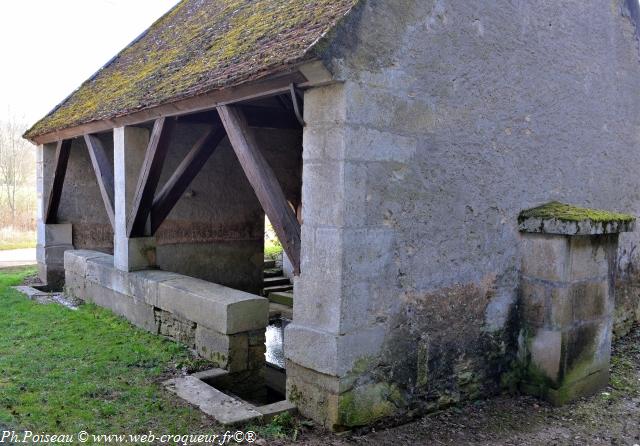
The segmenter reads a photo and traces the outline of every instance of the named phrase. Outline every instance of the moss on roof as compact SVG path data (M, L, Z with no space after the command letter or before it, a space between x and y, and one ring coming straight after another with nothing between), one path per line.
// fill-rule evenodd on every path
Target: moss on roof
M29 139L54 131L86 123L125 115L133 112L237 84L279 71L292 64L312 57L311 50L314 44L337 24L359 0L183 0L156 22L138 39L128 46L52 111L24 134Z
M554 201L543 205L523 211L519 214L518 221L521 222L528 218L553 219L575 222L589 220L593 222L607 223L608 222L630 222L635 220L634 216L628 214L578 207Z

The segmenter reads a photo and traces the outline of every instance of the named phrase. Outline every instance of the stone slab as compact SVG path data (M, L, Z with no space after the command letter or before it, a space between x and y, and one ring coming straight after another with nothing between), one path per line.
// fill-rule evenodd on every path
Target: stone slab
M264 328L268 325L268 300L258 296L190 277L183 277L162 282L158 286L158 307L226 335Z
M229 396L193 376L187 376L185 377L173 379L165 382L166 388L188 402L196 406L205 413L211 416L224 425L235 425L261 419L264 415L256 410L255 407L239 400Z

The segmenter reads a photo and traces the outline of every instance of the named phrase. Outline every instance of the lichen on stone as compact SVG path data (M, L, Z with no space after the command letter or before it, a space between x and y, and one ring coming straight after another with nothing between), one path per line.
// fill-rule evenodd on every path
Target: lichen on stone
M518 215L518 222L521 223L525 220L530 218L547 219L554 219L562 221L571 222L589 221L601 223L618 222L631 222L635 220L634 216L627 214L595 209L585 208L562 203L557 201L553 201L543 205L523 211Z

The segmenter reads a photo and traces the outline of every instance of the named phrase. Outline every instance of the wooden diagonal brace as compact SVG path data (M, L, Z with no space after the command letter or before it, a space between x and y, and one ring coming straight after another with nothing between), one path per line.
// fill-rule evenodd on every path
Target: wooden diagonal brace
M253 188L256 195L273 226L276 233L294 267L295 273L299 275L300 267L300 225L293 210L289 205L273 171L260 151L254 137L242 112L236 106L218 106L218 111L232 146L249 181Z
M98 137L94 135L85 134L84 138L90 157L108 217L112 228L115 229L114 198L114 177L112 165L102 143Z
M131 238L144 236L148 217L150 212L156 190L169 146L169 144L176 122L175 118L163 118L156 119L154 125L141 169L136 190L134 196L132 209L127 222L127 235Z
M70 140L60 140L57 144L55 158L54 174L52 184L50 190L44 219L46 224L53 224L57 223L57 215L69 158L72 141Z
M161 190L156 196L151 207L151 236L155 233L171 211L189 185L200 171L205 163L214 152L222 140L227 135L223 127L219 124L208 127L204 133L196 142Z

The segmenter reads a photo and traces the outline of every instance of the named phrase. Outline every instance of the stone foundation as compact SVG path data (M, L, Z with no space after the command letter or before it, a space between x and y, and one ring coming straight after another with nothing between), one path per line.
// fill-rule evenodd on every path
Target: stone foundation
M268 323L268 299L201 280L174 273L157 270L148 270L132 272L121 271L113 266L113 256L95 251L66 251L64 255L64 266L66 282L66 292L71 296L110 309L143 329L172 338L194 349L203 357L210 360L218 367L233 373L242 373L248 376L261 376L264 360L265 347L264 340L266 327Z

